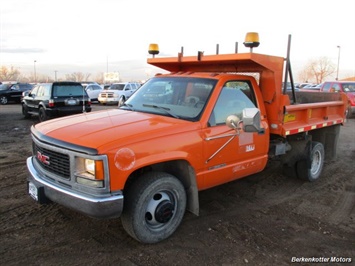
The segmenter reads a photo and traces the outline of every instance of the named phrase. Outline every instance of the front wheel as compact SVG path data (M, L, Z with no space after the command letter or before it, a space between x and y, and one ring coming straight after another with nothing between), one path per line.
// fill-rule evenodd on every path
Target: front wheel
M297 163L296 167L297 171L297 176L302 179L307 180L312 182L313 181L317 180L320 176L323 169L325 155L324 157L324 147L322 143L313 141L311 151L309 156L310 166L309 165L306 160L302 160L298 162Z
M143 175L130 186L125 196L125 204L121 219L123 227L130 236L143 243L156 243L165 239L172 235L180 224L184 215L186 207L186 193L183 184L175 177L169 174L161 172L150 172Z
M28 107L24 104L22 104L22 113L26 119L31 117L31 116L28 112Z
M125 96L122 95L119 99L118 103L118 107L122 106L123 104L124 106L125 100L126 102Z
M8 102L8 100L6 96L1 96L0 99L0 103L4 105L6 105Z
M48 117L44 108L42 106L39 110L39 118L40 122L46 121L48 118Z

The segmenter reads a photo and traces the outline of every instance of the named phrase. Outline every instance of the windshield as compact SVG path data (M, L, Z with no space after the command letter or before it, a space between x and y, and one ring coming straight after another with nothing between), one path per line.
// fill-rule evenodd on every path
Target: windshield
M123 90L125 86L125 84L112 84L109 89L110 90Z
M0 86L0 90L6 90L12 85L10 84L1 84Z
M158 114L194 121L198 120L217 81L213 79L195 78L185 78L181 77L177 78L169 77L152 78L136 91L121 108L125 109Z
M343 86L342 84L344 92L355 92L355 82L350 82L352 83L343 83Z

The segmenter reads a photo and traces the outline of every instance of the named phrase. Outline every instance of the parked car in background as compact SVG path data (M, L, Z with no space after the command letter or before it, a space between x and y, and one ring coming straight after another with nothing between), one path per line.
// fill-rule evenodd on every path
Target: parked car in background
M296 86L296 87L300 89L301 89L306 86L309 85L314 85L311 83L298 83L294 85Z
M92 102L97 102L98 100L99 95L102 90L102 87L98 84L88 84L85 89L85 90L90 98Z
M348 99L348 114L347 116L348 118L354 115L355 115L355 81L328 81L323 83L322 88L321 86L320 91L327 92L341 92L345 93Z
M101 84L100 87L101 85L102 89L106 90L110 88L109 87L112 85L110 84Z
M123 104L141 85L140 83L134 82L124 82L120 83L112 83L108 90L103 90L99 95L98 99L101 104L119 104L119 106Z
M4 83L0 85L0 103L4 105L8 103L9 102L15 102L20 103L21 101L21 97L23 92L31 90L33 87L33 85L28 83Z
M33 115L38 115L40 121L44 121L54 117L64 116L69 115L87 112L91 112L91 101L85 90L81 84L77 82L56 82L52 83L47 83L37 84L28 95L23 97L22 104L22 112L26 119Z
M320 89L322 85L322 83L320 84L311 84L304 86L301 88L300 87L300 91L307 91L305 90L312 91L320 91Z

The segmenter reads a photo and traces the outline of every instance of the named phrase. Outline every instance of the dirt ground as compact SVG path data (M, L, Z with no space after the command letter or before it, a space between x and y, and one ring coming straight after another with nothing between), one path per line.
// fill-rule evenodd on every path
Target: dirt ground
M27 194L26 181L27 173L25 161L31 154L30 126L38 122L37 118L26 120L22 117L20 104L9 104L0 108L0 265L247 265L287 265L293 263L307 265L306 260L321 261L331 263L349 261L355 263L355 119L351 119L341 129L337 160L326 164L321 179L314 183L305 182L283 176L276 164L272 163L261 173L221 186L200 193L200 214L199 218L187 212L181 225L172 237L162 242L152 245L141 244L130 238L123 229L119 219L109 220L98 220L81 215L56 204L46 205L39 205ZM113 107L94 105L93 110Z

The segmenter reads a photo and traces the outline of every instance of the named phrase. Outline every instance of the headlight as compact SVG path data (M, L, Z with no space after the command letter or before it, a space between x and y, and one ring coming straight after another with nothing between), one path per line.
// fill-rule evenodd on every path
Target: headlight
M75 174L76 178L76 182L80 184L98 188L104 187L104 165L102 160L96 160L84 158L77 157L76 160L76 169Z

